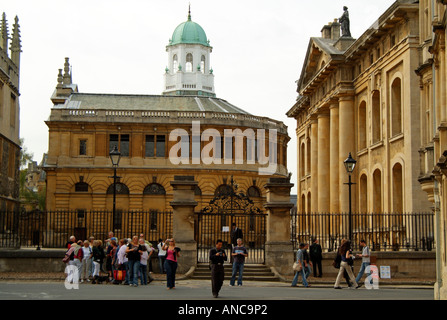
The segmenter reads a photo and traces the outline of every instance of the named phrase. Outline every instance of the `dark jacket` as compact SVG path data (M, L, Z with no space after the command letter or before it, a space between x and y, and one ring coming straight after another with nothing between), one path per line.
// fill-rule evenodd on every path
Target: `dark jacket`
M322 251L321 247L318 243L314 243L310 246L309 251L310 255L310 259L313 261L317 261L322 260Z

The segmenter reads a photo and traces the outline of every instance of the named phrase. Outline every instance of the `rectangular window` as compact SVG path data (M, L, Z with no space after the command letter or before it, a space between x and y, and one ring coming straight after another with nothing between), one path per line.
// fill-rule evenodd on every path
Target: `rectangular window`
M115 145L118 149L119 143L119 135L115 134L110 134L109 139L109 152L113 151L115 147Z
M14 148L12 144L9 144L9 155L8 172L8 176L11 178L15 178L16 166L15 148Z
M153 135L146 135L145 150L145 157L154 157L155 155L155 142L154 144L155 136Z
M79 151L79 155L87 155L87 140L80 140Z
M157 135L156 138L156 156L159 157L165 157L165 139L166 139L164 135Z
M123 134L125 135L121 135L120 148L121 156L128 157L130 154L130 136L127 134Z
M11 103L10 108L10 125L11 127L15 127L16 121L16 99L15 95L11 94L11 98L10 103Z
M111 151L117 146L119 151L120 151L122 157L129 157L130 153L130 138L129 134L120 134L122 135L116 134L110 134L109 137L109 152Z

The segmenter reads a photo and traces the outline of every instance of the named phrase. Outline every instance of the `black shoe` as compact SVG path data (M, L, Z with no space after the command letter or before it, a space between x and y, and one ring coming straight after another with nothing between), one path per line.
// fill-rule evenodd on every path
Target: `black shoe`
M342 289L342 287L334 287L334 289Z

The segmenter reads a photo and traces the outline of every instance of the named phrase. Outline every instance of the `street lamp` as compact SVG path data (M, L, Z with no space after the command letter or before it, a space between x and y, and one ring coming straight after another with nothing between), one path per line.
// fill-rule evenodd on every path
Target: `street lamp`
M348 158L344 161L344 165L349 176L349 182L343 184L347 184L349 187L349 240L352 241L352 226L351 221L352 223L352 218L351 189L352 184L356 184L351 181L351 175L356 165L356 161L352 157L350 152Z
M113 179L114 179L113 186L113 219L115 218L116 206L116 181L117 177L116 172L120 160L121 154L118 150L117 146L115 144L114 148L109 154L114 170L114 174Z

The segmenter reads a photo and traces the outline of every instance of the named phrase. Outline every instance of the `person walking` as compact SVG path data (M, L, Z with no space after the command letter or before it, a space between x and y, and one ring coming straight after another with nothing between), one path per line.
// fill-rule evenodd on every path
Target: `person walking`
M313 268L312 264L310 260L310 256L307 250L309 247L309 246L306 242L303 252L303 259L305 272L306 280L306 282L309 276L312 272L312 268Z
M180 257L180 253L181 249L175 246L175 239L166 239L164 247L163 245L163 250L166 250L166 258L164 266L166 271L167 281L167 290L175 289L175 280L176 272L178 265L177 257Z
M224 278L224 261L227 261L227 256L223 248L222 249L223 241L219 239L216 242L215 248L211 249L209 253L209 257L211 269L211 275L212 293L214 298L217 298L220 290L223 284Z
M355 255L357 256L355 257L362 258L362 261L360 269L358 274L356 278L356 282L359 283L365 271L370 264L370 250L367 245L365 240L362 239L359 244L361 249L362 249L362 254ZM367 280L370 275L370 271L366 273L367 276Z
M166 258L166 251L162 249L165 243L160 238L157 245L158 251L159 269L161 274L165 273L164 267L164 263Z
M339 249L339 251L341 258L340 268L338 273L334 287L336 289L341 289L340 282L344 272L346 270L347 273L352 283L352 286L357 289L359 286L356 281L352 270L348 263L348 259L352 258L351 247L351 243L348 239L347 241L343 243Z
M242 286L242 282L244 267L245 259L248 255L247 250L243 245L242 240L243 239L239 238L237 240L237 246L234 247L232 251L233 263L232 272L232 276L230 282L230 286L234 286L235 282L236 274L239 273L238 280L237 282L238 286Z
M140 269L140 265L141 253L146 249L145 245L140 245L138 236L133 236L132 241L128 245L126 249L127 256L128 260L129 280L129 285L136 287L138 286L138 273Z
M309 249L310 259L312 263L313 269L313 273L314 277L319 277L321 278L323 274L322 269L322 250L321 246L316 238L313 238L312 244L311 245ZM318 276L317 273L317 268L318 270Z
M297 287L298 279L301 274L302 277L302 282L305 288L306 287L310 287L307 281L305 273L304 256L304 250L306 246L306 244L302 243L300 243L298 252L297 253L296 263L300 266L300 271L296 271L294 278L293 278L291 286L293 287Z

